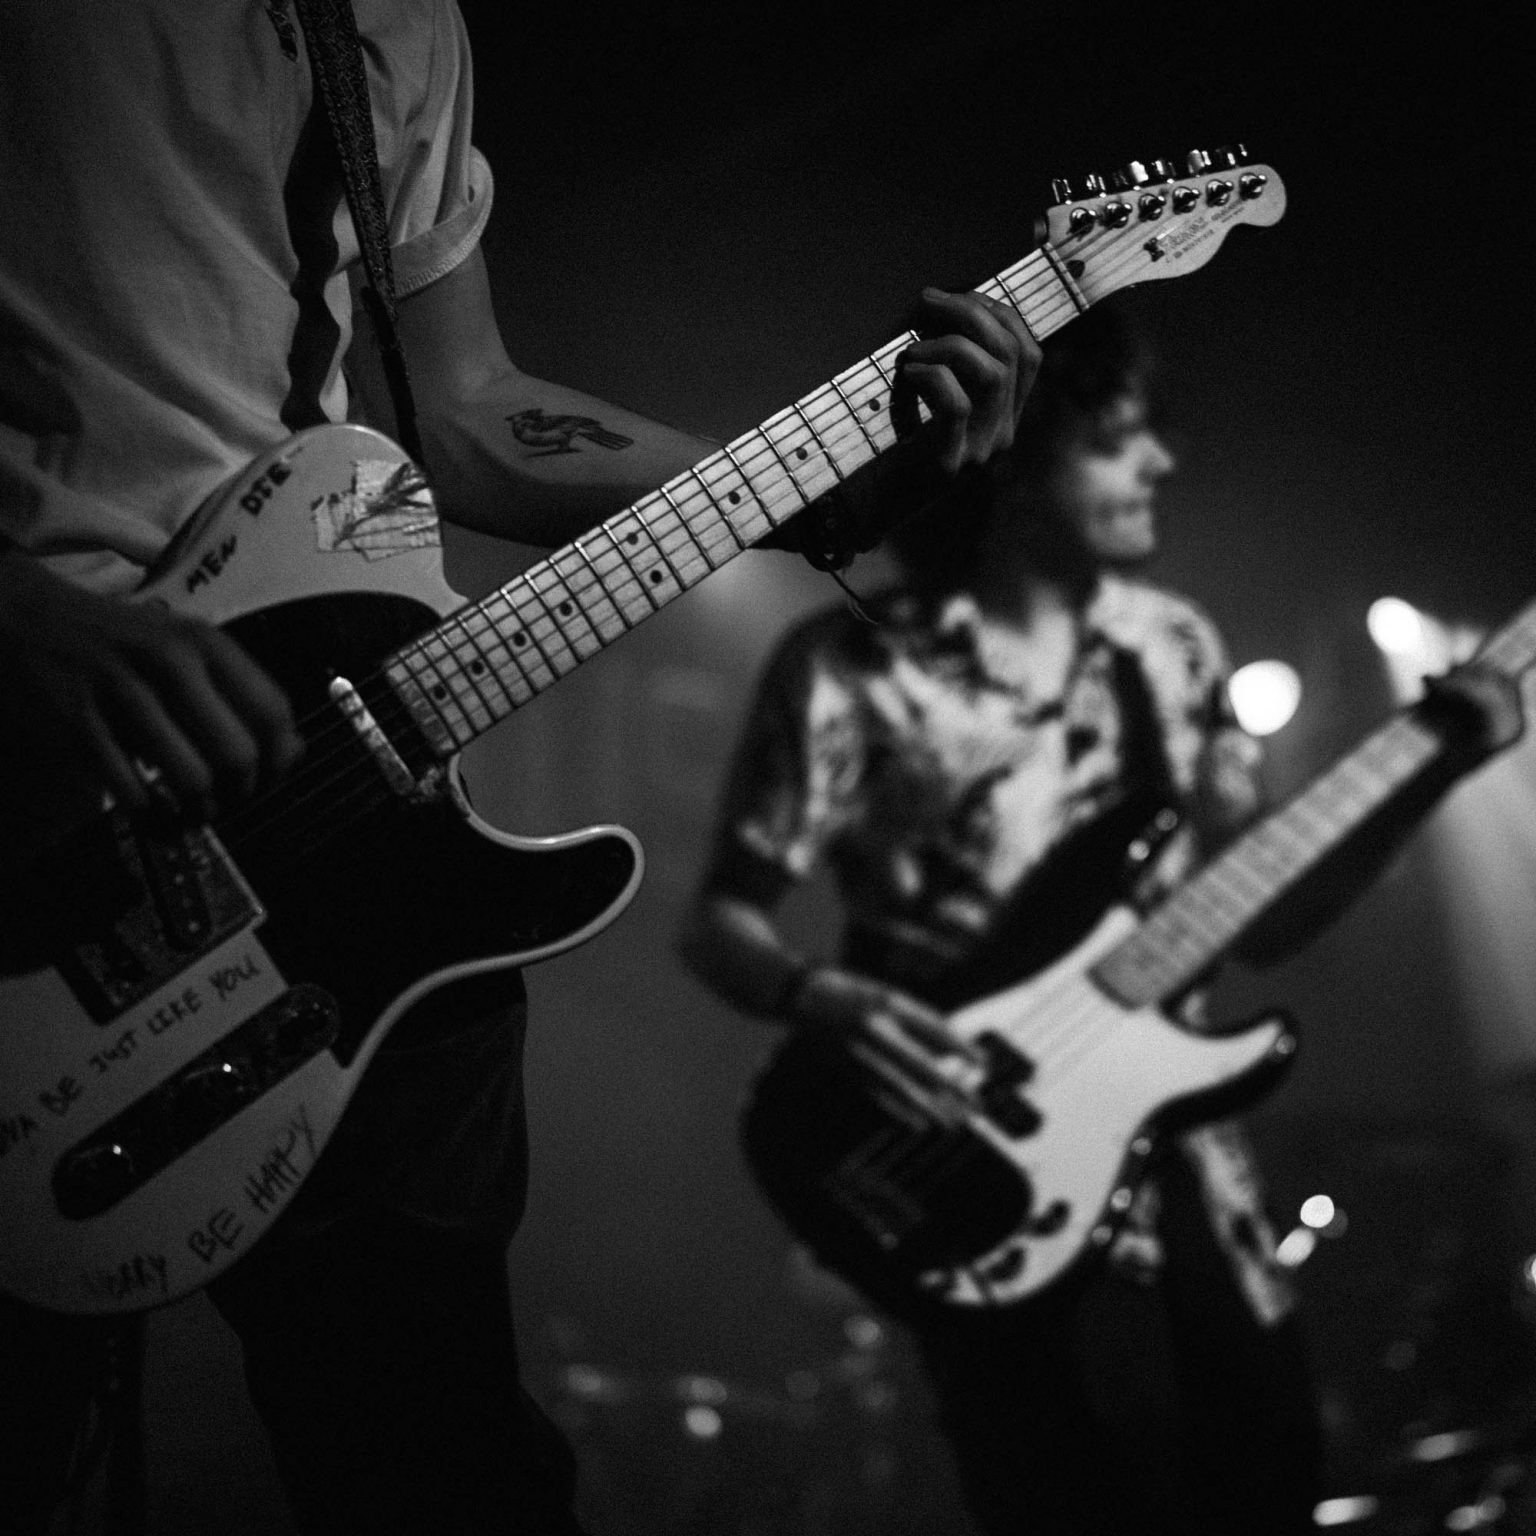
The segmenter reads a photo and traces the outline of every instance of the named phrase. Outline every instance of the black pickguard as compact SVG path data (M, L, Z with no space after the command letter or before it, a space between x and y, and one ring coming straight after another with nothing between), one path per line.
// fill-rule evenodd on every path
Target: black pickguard
M290 985L316 985L339 1001L342 1023L334 1049L346 1061L382 1011L421 976L453 965L557 945L600 918L631 881L637 861L631 844L609 833L545 848L508 847L481 834L447 795L418 803L395 796L328 696L333 676L345 676L357 686L417 774L434 760L377 673L392 650L439 622L431 608L407 598L374 594L334 594L283 603L230 623L230 631L288 692L306 739L306 758L277 791L214 823L213 831L267 916L259 935ZM27 904L0 940L0 974L54 966L67 978L79 977L79 947L89 942L96 961L119 929L143 930L144 870L155 856L188 854L204 866L194 829L136 824L120 815L85 825L26 881ZM81 980L77 988L87 1012L99 1017L102 991ZM214 876L204 871L203 887L228 905Z

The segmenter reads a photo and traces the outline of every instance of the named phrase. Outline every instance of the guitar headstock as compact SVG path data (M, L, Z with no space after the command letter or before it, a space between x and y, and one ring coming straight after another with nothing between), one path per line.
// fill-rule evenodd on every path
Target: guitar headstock
M1125 286L1193 271L1210 260L1230 230L1240 224L1267 226L1276 223L1286 210L1285 188L1272 167L1249 163L1242 145L1208 152L1195 150L1184 158L1182 174L1168 161L1131 162L1108 178L1089 176L1078 182L1079 197L1064 179L1052 183L1058 202L1044 217L1039 238L1064 265L1090 304Z

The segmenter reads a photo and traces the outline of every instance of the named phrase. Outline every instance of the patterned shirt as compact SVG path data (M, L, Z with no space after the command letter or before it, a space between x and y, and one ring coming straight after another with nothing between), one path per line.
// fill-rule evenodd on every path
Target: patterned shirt
M1207 616L1180 596L1140 583L1106 576L1081 614L1064 686L1040 697L1017 632L989 620L966 593L933 602L899 590L872 602L873 625L841 609L815 616L787 635L764 674L725 795L724 826L734 852L800 882L824 866L837 884L851 929L894 957L902 979L958 965L980 946L1019 889L1067 839L1125 805L1150 775L1184 813L1184 821L1137 877L1136 899L1154 902L1259 810L1258 745L1238 727L1227 702L1225 649ZM1199 1174L1213 1226L1257 1315L1272 1322L1289 1310L1290 1295L1262 1209L1262 1192L1241 1133L1227 1124L1200 1128L1181 1139ZM1115 1248L1118 1263L1150 1269L1160 1263L1155 1186L1148 1184ZM1103 907L1125 894L1107 889Z

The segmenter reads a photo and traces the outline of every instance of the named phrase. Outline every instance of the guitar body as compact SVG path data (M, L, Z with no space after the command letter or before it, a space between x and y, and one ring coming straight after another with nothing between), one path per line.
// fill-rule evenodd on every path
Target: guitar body
M1263 1092L1291 1059L1295 1039L1284 1019L1265 1018L1236 1033L1208 1037L1180 1028L1155 1008L1128 1010L1094 984L1088 968L1137 926L1129 912L1116 908L1070 954L1023 982L975 1001L949 1016L952 1029L989 1063L984 1079L934 1091L868 1053L792 1035L758 1080L742 1120L746 1160L777 1212L822 1262L897 1314L1012 1305L1035 1295L1111 1239L1131 1205L1133 1185L1158 1132L1227 1112Z
M0 1288L42 1306L79 1313L133 1310L185 1295L236 1261L281 1212L322 1151L383 1036L424 996L451 982L562 953L604 928L632 898L642 871L640 846L623 828L595 828L545 840L509 837L471 810L455 758L438 768L430 794L398 794L330 693L336 676L349 679L400 741L410 734L377 675L380 660L461 605L442 578L430 505L417 489L410 511L360 515L361 533L345 536L360 463L410 476L409 463L393 443L357 427L323 427L301 434L255 465L200 515L141 595L222 624L287 688L307 742L306 760L278 794L206 829L103 811L77 822L20 871L8 867L0 927Z

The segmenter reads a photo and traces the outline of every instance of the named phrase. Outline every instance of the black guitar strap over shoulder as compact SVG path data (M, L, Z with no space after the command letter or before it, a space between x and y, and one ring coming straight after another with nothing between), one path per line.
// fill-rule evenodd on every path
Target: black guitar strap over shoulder
M395 413L398 440L419 466L424 466L406 357L397 330L394 279L382 185L362 52L351 0L294 0L310 56L316 85L322 99L342 167L348 203L356 229L367 280L362 289L362 299L378 339L382 364Z

